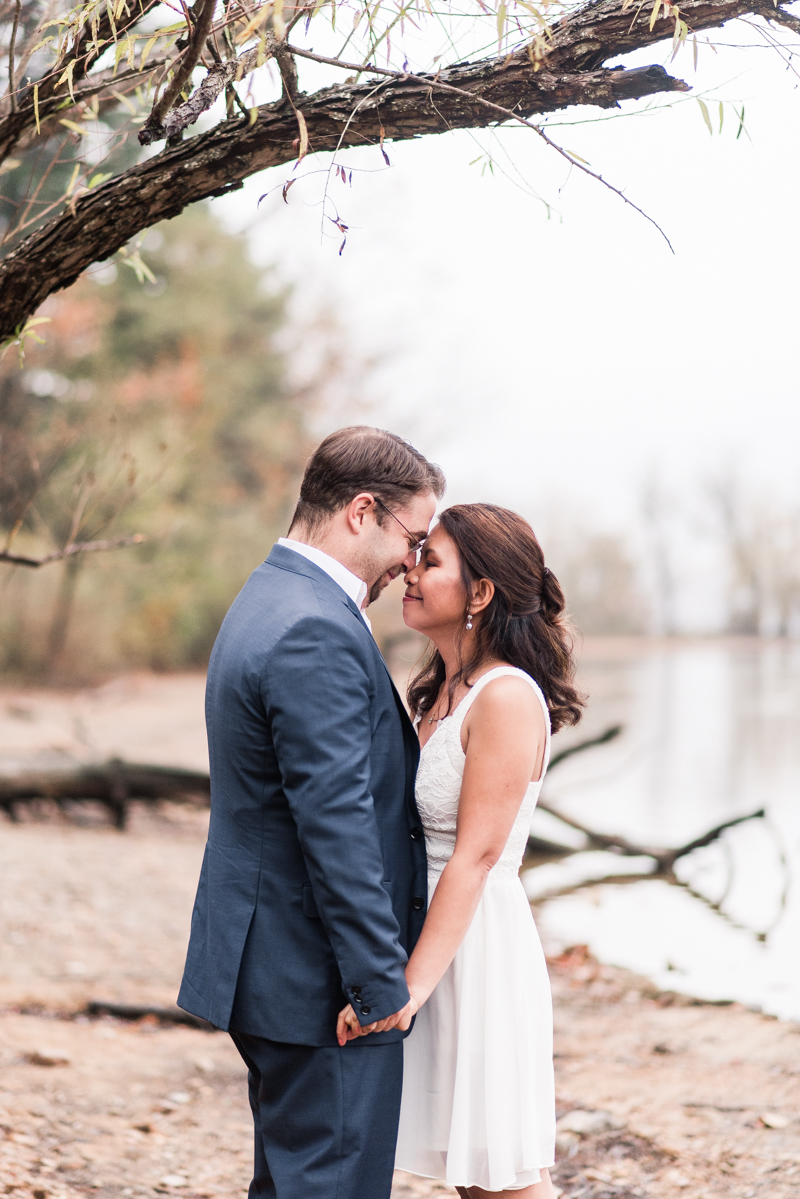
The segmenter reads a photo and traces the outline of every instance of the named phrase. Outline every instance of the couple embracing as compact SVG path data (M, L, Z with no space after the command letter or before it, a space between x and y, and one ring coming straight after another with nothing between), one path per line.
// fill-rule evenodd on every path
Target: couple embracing
M528 523L510 511L484 503L450 507L428 534L445 483L442 473L404 440L381 430L356 426L328 436L308 462L291 528L249 578L222 625L210 662L206 702L211 774L211 818L179 1004L230 1033L247 1067L255 1133L255 1168L249 1199L390 1199L393 1167L449 1182L463 1198L513 1193L516 1199L551 1199L555 1129L550 992L544 957L518 873L554 730L580 717L561 590ZM405 573L404 623L430 638L430 653L409 687L410 721L372 635L365 608L400 573Z

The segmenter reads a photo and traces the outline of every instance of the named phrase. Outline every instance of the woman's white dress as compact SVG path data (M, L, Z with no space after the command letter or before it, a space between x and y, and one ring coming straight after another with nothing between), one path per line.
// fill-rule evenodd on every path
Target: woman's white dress
M478 1186L486 1190L520 1189L540 1181L540 1170L554 1163L555 1122L551 995L545 959L524 889L518 875L541 782L530 783L502 856L489 874L477 911L453 962L416 1018L412 1034L404 1041L404 1079L396 1165L401 1170L445 1180L452 1186ZM547 733L542 779L550 757L550 719L542 692L531 677L514 667L500 667L483 674L449 718L444 719L422 749L416 785L416 799L427 842L429 901L454 848L459 799L465 763L460 737L463 720L480 691L493 679L509 674L525 679L533 688L544 710Z

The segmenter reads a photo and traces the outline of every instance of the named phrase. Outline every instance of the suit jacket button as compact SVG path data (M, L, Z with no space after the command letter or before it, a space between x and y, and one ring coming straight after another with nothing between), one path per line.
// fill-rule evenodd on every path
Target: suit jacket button
M370 1006L362 1006L360 1010L362 1015L369 1015L371 1010Z
M411 838L415 841L419 840L421 835L421 830L418 828L412 828L410 834Z
M424 905L424 899L419 896L415 896L412 900L412 908L417 911L423 910Z

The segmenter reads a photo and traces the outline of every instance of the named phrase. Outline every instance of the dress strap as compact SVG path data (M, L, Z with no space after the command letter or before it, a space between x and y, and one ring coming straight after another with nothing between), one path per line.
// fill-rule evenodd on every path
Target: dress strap
M460 749L460 730L467 712L485 685L496 678L504 676L520 677L530 684L536 695L542 708L545 719L546 741L542 772L540 778L543 778L549 764L551 749L551 726L549 710L544 696L539 686L531 676L521 669L511 666L501 666L492 669L480 677L458 706L456 710L452 715L452 723L459 733L458 745Z

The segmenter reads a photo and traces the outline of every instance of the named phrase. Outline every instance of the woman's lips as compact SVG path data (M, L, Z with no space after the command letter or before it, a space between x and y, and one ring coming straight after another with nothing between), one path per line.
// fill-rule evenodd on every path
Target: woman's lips
M419 597L407 594L403 598L403 603L409 602L421 602L421 597Z

